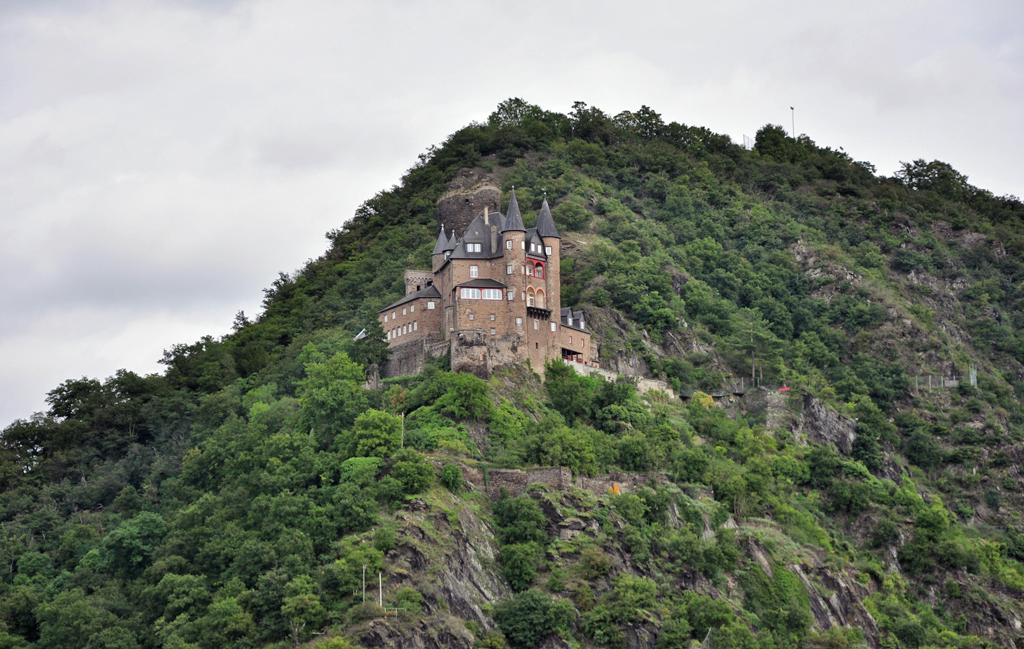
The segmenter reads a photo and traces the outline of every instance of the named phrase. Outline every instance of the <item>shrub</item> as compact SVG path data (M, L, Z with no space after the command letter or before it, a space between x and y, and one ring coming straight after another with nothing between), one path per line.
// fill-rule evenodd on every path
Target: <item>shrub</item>
M531 589L516 595L511 599L496 605L494 613L494 618L513 649L532 649L553 632L564 614L564 610L553 610L553 601L551 596L535 589Z
M592 580L604 576L610 570L611 564L610 557L606 554L598 547L594 545L588 545L582 552L578 566L580 577L587 580Z
M500 530L499 539L502 544L511 544L535 542L546 546L547 540L545 530L547 523L546 519L538 504L530 498L525 496L511 498L506 496L498 499L493 508L495 522Z
M514 592L522 592L531 586L536 579L538 574L537 565L543 555L543 551L537 543L530 542L528 543L503 545L500 551L501 571L502 575L508 582Z
M454 494L459 493L463 486L463 476L461 468L456 465L448 464L442 468L440 478L441 484Z

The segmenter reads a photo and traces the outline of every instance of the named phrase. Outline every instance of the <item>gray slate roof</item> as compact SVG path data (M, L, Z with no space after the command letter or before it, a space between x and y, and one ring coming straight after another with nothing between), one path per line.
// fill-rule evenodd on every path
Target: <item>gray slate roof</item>
M444 230L444 226L442 225L435 247L433 250L432 255L443 254L448 244L448 240L445 234Z
M573 329L588 333L590 333L588 329L585 328L584 315L582 311L574 311L569 307L562 307L560 313L562 325Z
M505 284L495 280L487 278L477 278L458 285L454 288L508 288Z
M554 223L550 208L545 197L541 210L538 216L537 224L536 228L539 235L546 238L560 238Z
M525 231L525 228L514 190L514 187L511 192L504 231Z
M431 285L420 291L408 294L398 301L385 308L378 311L378 313L382 313L421 298L436 298L440 299L441 295L434 285Z

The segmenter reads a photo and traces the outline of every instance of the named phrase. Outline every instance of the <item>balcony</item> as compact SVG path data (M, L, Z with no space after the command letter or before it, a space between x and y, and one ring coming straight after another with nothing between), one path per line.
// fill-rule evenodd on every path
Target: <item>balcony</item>
M551 315L551 311L552 310L534 306L527 306L526 310L528 317L544 320L549 320Z

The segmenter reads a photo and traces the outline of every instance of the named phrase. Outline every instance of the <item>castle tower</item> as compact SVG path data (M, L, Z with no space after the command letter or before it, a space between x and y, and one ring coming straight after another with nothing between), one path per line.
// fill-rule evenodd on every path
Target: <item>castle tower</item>
M548 348L547 357L552 359L561 358L561 335L559 331L561 306L560 299L560 236L557 231L549 205L545 197L538 217L536 230L544 245L544 252L547 259L545 279L545 287L548 298L547 307L550 311L551 315L547 328L547 340Z
M506 294L507 312L507 331L525 337L527 324L526 319L524 296L526 289L526 281L523 272L526 229L523 223L514 188L510 196L502 238L503 242L503 258L505 269L503 280L513 298L509 302Z

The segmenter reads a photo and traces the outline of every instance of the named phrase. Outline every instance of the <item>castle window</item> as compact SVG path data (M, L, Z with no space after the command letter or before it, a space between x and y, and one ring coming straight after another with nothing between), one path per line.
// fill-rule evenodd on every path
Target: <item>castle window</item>
M526 299L526 294L527 293L523 292L522 293L521 299L524 300Z
M490 314L490 319L491 321L495 321L496 319L496 317L494 313Z
M474 314L470 313L468 315L468 319L472 322L475 318Z
M391 315L392 320L395 320L397 317L397 312L395 311L393 311Z
M427 306L428 310L432 310L435 308L435 304L434 301L428 301Z
M460 299L480 299L481 295L480 289L474 288L460 288Z
M544 277L544 269L542 265L538 264L536 267L535 276L538 278L543 279Z
M416 321L414 321L413 326L413 330L416 331L418 330L418 322Z
M388 316L386 313L384 316L384 323L387 323L388 321Z
M529 276L533 276L534 274L534 268L532 264L526 267L526 275Z
M517 317L516 320L516 324L517 328L522 328L523 324L523 320L521 317Z
M537 330L539 329L539 322L536 320L534 320L534 329Z
M409 306L410 313L413 313L415 310L415 305L413 304Z
M522 243L521 241L522 249L526 250L525 249L525 241L523 241Z
M552 252L552 247L548 246L546 247L545 248L545 253L547 256L551 256Z
M506 274L511 275L513 272L513 265L507 265Z
M535 292L530 288L527 292L527 296L526 298L528 307L532 307L535 306Z
M494 328L490 328L490 335L496 335L496 329Z
M536 294L536 299L535 306L542 308L546 308L545 301L545 295L542 290L538 290Z
M403 308L403 316L407 315L407 309L405 308Z
M402 327L402 331L403 335L407 334L408 332L408 326L410 325L403 325Z
M557 330L557 326L556 323L552 322L550 323L551 329L551 331L554 332Z
M489 300L502 300L502 293L501 289L482 289L482 299Z
M507 250L511 250L512 248L512 242L513 241L510 240L506 241L506 248Z
M514 290L512 289L508 289L507 292L507 297L508 301L513 301L514 299Z
M572 336L569 336L569 343L571 346L572 342Z
M475 278L479 277L479 267L476 265L471 265L470 268L470 276L471 278Z

